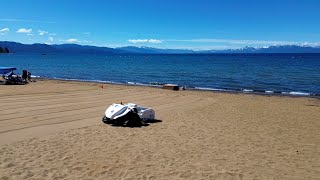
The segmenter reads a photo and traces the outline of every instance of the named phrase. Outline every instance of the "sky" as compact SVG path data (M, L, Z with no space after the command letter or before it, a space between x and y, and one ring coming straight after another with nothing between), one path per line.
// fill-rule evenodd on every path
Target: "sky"
M297 45L320 46L320 0L314 0L92 0L88 1L80 0L12 0L1 3L0 24L0 41L14 41L28 44L37 43L58 44L71 43L109 47L134 46L146 46L160 48L187 49L201 50L208 49L220 49L239 48L247 46L258 47L265 47L275 45Z

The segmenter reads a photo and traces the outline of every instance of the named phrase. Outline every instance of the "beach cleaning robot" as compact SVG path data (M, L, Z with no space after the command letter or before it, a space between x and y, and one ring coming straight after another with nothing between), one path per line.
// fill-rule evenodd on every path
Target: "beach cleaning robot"
M115 103L106 109L105 114L102 119L103 123L110 124L118 126L128 126L130 127L141 126L149 121L151 121L155 119L155 112L153 109L145 107L139 106L136 104L132 103L124 104L120 103L120 104Z

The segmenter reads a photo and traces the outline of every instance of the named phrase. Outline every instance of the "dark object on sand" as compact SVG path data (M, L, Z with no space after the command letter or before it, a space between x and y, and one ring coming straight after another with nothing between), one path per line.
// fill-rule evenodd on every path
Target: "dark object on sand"
M13 71L17 70L16 68L12 67L0 67L0 74L2 74L2 78L4 79L4 84L14 84L19 85L21 84L22 85L27 83L18 75L16 75Z
M181 90L183 91L186 90L186 86L181 86L180 89Z
M141 127L143 125L142 121L137 113L138 112L134 110L130 110L127 114L116 119L112 119L108 118L105 116L103 117L102 121L107 124L111 124L115 126L119 126L134 127Z
M20 76L16 75L10 75L6 77L5 78L5 84L8 85L23 85L27 83L27 82L24 81Z
M175 84L165 84L164 86L163 84L163 89L173 90L177 90L175 91L179 90L179 86Z
M27 70L23 70L22 73L22 79L25 81L27 81L28 74Z
M106 109L104 117L102 119L103 122L107 124L111 124L115 126L137 127L139 127L147 125L146 122L151 121L155 119L155 113L153 109L145 107L139 106L136 104L132 103L124 104L121 101L121 104L114 103Z

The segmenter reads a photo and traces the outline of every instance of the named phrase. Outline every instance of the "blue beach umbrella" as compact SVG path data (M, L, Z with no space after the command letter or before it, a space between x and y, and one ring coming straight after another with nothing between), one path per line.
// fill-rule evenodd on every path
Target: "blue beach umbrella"
M0 65L0 74L6 74L12 71L17 70L16 68L12 67L1 67Z

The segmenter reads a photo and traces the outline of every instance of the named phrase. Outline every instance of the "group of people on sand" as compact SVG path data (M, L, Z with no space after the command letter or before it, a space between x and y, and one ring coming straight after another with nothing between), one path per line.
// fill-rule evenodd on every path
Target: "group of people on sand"
M27 71L28 70L23 70L22 72L22 76L21 76L17 74L16 74L12 71L8 74L7 75L3 75L3 79L5 79L7 84L25 84L29 82L32 82L31 76L31 72Z

